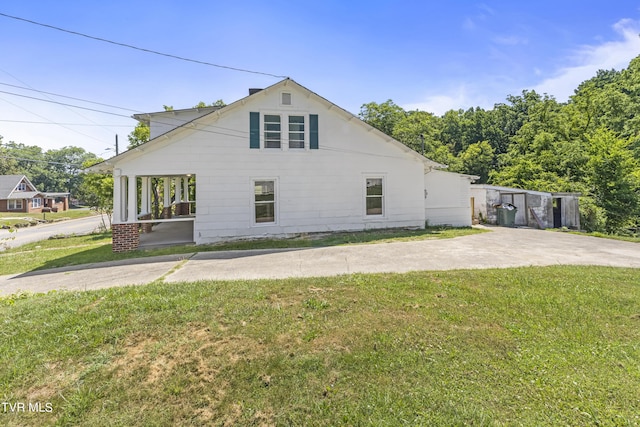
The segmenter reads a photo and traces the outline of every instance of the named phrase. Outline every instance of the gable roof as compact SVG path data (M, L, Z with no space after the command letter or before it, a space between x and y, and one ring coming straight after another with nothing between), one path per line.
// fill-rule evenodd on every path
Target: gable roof
M183 129L193 127L200 121L210 117L218 118L215 116L241 107L245 105L249 98L256 97L287 86L291 86L304 92L326 106L328 110L333 110L341 115L347 120L365 128L370 132L385 140L386 142L395 146L416 159L423 162L427 167L435 169L444 168L448 166L436 162L425 157L409 147L365 122L358 117L333 103L289 78L287 78L264 89L251 93L247 96L236 101L221 108L217 108L190 121L184 123L134 148L128 150L102 162L89 167L85 171L98 172L108 172L113 170L114 164L131 156L135 153L140 151L144 151L145 147L154 145L158 140L169 137ZM140 121L148 120L150 115L139 114L132 116ZM185 110L174 110L177 112L195 110L193 109L187 109Z
M198 118L205 115L223 108L224 107L218 106L210 106L206 107L196 107L187 109L171 110L162 111L149 113L141 113L132 115L132 117L140 122L145 124L149 127L151 117L158 116L166 117L170 117L174 115L178 115L184 113L197 113L201 115Z
M34 196L27 196L32 193L39 194L39 193L33 184L29 180L25 175L0 175L0 199L6 199L15 198L17 197L12 197L12 193L17 189L18 184L24 180L36 191L34 192L21 192L19 198L29 198Z

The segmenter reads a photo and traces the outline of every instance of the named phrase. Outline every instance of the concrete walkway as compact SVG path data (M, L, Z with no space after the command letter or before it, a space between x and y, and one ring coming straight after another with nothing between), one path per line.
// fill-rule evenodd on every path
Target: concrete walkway
M207 252L92 264L6 276L0 276L0 296L20 291L43 292L56 289L83 290L134 284L145 284L161 278L166 282L328 276L353 273L396 272L460 269L501 268L536 265L596 265L640 268L640 244L571 234L530 229L513 229L492 227L491 232L449 239L302 249Z

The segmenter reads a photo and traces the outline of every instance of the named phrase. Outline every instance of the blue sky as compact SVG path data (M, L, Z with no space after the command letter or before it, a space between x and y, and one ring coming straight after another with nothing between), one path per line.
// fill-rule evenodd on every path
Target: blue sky
M579 83L593 76L598 69L625 68L631 59L640 54L640 1L542 0L533 2L507 1L316 1L245 1L217 2L198 0L187 2L157 0L153 2L131 1L88 2L64 0L2 3L0 12L89 35L201 61L289 77L356 115L364 102L392 100L406 109L421 109L440 115L449 109L476 107L490 108L525 89L534 89L565 102ZM222 98L227 104L247 95L248 87L265 87L278 82L278 78L190 63L109 44L0 16L0 133L5 139L48 149L74 145L108 158L117 133L122 147L136 122L120 115L162 110L164 104L183 109ZM109 115L2 93L9 92L108 111L118 115ZM47 95L14 85L120 107L113 108Z

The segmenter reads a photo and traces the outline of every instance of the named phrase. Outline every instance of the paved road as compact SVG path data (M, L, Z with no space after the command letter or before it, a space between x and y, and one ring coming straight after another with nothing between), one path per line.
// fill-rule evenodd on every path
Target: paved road
M54 235L61 234L84 234L92 232L97 229L102 223L101 217L99 215L89 217L40 225L32 227L18 229L17 232L11 233L7 230L0 230L0 251L4 250L5 246L12 247L17 247L28 243L45 240ZM11 238L7 240L4 239Z
M564 233L527 229L513 229L494 227L491 232L450 239L305 249L208 252L94 264L8 276L0 276L0 296L20 291L43 292L54 289L81 290L146 283L160 279L166 282L328 276L360 272L403 272L421 270L475 269L496 267L501 268L535 265L597 265L640 268L640 244Z

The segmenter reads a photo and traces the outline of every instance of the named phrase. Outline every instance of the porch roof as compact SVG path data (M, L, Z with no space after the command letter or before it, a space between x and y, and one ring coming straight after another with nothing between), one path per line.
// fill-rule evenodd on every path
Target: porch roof
M6 199L10 200L29 199L33 198L39 195L43 194L39 192L28 192L22 191L20 192L13 192L6 197Z

